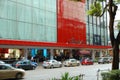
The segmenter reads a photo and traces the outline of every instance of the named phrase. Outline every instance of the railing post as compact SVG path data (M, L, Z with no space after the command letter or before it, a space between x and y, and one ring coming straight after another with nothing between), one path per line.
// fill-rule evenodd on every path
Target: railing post
M100 69L98 69L97 72L97 80L99 80L99 75Z

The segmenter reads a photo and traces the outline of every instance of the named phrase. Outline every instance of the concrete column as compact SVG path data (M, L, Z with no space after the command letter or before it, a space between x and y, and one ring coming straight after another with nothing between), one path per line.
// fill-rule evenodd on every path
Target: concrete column
M110 53L109 55L108 50L105 50L105 54L108 56L110 56Z
M51 50L50 48L50 59L53 59L54 54L52 53L54 53L52 48Z
M95 56L96 52L95 50L92 50L92 60L95 60Z
M100 50L100 57L104 56L103 55L102 50Z
M26 47L24 50L24 59L27 59L28 57L28 49Z

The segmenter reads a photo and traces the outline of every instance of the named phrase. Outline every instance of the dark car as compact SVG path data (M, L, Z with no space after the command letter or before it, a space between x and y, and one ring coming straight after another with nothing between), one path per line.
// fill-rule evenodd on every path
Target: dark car
M81 64L84 65L93 65L93 61L89 59L85 59L81 61Z
M37 66L37 62L36 65L34 61L34 65L32 61L28 60L22 60L20 61L14 62L12 65L12 66L17 68L21 68L25 70L34 70Z

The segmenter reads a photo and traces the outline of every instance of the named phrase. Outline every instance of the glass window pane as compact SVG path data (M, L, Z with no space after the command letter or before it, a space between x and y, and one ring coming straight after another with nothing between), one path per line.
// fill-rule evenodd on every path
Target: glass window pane
M24 18L25 18L25 22L29 22L32 23L32 12L31 14L32 10L31 12L31 7L27 7L26 5L25 9L26 13L25 11Z
M11 19L16 20L16 3L13 2L9 2L8 5L8 18Z
M26 2L24 3L30 6L32 6L32 0L24 0ZM33 0L34 1L36 0Z
M39 0L33 0L33 7L35 7L39 8ZM43 0L43 1L44 1L45 0Z
M18 4L17 5L17 20L21 21L25 21L24 17L26 10L25 12L25 8L24 5Z
M33 18L32 16L33 20L33 23L37 23L38 25L39 21L39 16L38 18L39 13L39 9L33 8Z
M0 31L1 29L0 34L0 38L4 38L2 39L7 38L8 38L8 31L9 33L8 25L8 21L3 19L0 19Z
M7 6L7 0L0 0L0 17L5 18L7 18L7 14L8 6L7 8L8 4Z
M40 9L45 9L46 2L45 1L47 0L39 0L40 2L40 7L39 5Z

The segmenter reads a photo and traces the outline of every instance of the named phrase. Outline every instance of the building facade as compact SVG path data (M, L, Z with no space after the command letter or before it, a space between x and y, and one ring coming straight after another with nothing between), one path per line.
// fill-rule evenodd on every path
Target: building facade
M107 13L106 11L102 17L89 16L89 14L86 18L88 19L86 19L87 23L86 25L87 29L87 32L86 30L87 34L86 37L87 35L87 44L96 45L108 45L108 36L107 21ZM93 4L93 0L86 0L86 8L88 11L91 5L92 2ZM101 3L104 9L105 3L106 2L101 2Z
M110 48L107 45L107 40L106 36L107 36L106 20L106 16L102 16L104 17L100 19L93 17L89 17L91 16L86 17L85 7L86 7L85 2L85 0L79 1L81 2L76 2L69 0L0 0L0 46L1 50L4 48L8 49L10 48L15 49L9 52L14 53L16 49L20 49L22 53L22 49L26 50L21 54L27 57L28 56L30 55L26 53L30 53L35 56L37 54L45 57L49 55L51 58L59 53L64 51L63 49L67 49L65 52L66 53L70 51L68 49L85 49L91 50L96 49L106 49ZM19 57L22 55L14 55L12 53L12 56ZM86 19L87 17L87 22L86 24ZM55 53L54 51L55 48Z

